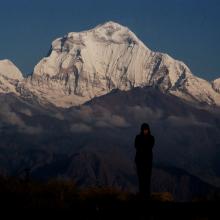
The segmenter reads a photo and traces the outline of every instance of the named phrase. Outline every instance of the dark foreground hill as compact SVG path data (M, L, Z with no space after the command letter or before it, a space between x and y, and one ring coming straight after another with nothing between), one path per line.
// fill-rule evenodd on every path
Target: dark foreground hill
M68 180L51 180L47 182L41 182L29 181L27 178L21 179L9 177L0 177L0 202L1 210L15 210L28 212L30 210L35 211L44 209L45 210L52 210L54 215L57 211L63 211L60 213L70 214L70 217L75 217L77 219L198 219L216 219L213 217L218 217L218 209L217 207L220 201L220 197L206 198L192 201L188 203L176 203L172 195L168 192L152 193L151 200L149 201L144 201L136 194L114 188L106 187L77 188L73 181Z

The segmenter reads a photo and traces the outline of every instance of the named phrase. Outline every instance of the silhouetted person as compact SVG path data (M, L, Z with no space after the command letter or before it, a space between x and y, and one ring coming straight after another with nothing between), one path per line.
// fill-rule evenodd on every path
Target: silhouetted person
M151 176L152 170L152 162L153 156L152 149L154 145L154 136L151 135L150 128L148 124L144 122L141 126L141 132L135 138L135 143L136 153L135 160L139 184L139 188L140 196L144 199L150 199Z

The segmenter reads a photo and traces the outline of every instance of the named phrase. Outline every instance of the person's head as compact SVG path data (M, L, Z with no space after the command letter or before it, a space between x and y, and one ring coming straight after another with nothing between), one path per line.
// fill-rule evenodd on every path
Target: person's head
M147 123L143 123L141 126L141 134L145 135L149 135L150 133L150 127Z

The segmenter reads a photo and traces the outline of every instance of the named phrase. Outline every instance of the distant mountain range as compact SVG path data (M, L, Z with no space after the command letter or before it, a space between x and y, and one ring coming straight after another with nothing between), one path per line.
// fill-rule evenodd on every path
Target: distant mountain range
M58 177L63 178L73 178L79 186L96 185L109 185L132 190L137 190L137 183L134 165L134 137L139 131L140 123L149 122L156 140L154 151L154 159L155 165L153 179L153 188L157 191L171 191L178 200L186 200L198 195L208 195L216 190L220 185L220 79L209 82L193 75L185 64L172 58L166 54L151 51L127 28L113 22L108 22L88 31L77 33L73 32L53 41L52 45L47 57L43 58L35 67L32 75L24 77L17 67L9 60L0 60L0 173L18 176L27 168L31 168L31 175L35 178L45 179Z

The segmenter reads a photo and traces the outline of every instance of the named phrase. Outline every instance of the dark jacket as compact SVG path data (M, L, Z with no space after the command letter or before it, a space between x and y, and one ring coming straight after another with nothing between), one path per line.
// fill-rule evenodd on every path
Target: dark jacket
M143 164L148 163L146 164L152 163L152 157L153 155L152 150L155 142L154 138L155 137L150 134L148 135L144 135L143 133L136 135L135 142L136 153L135 160L136 164Z

